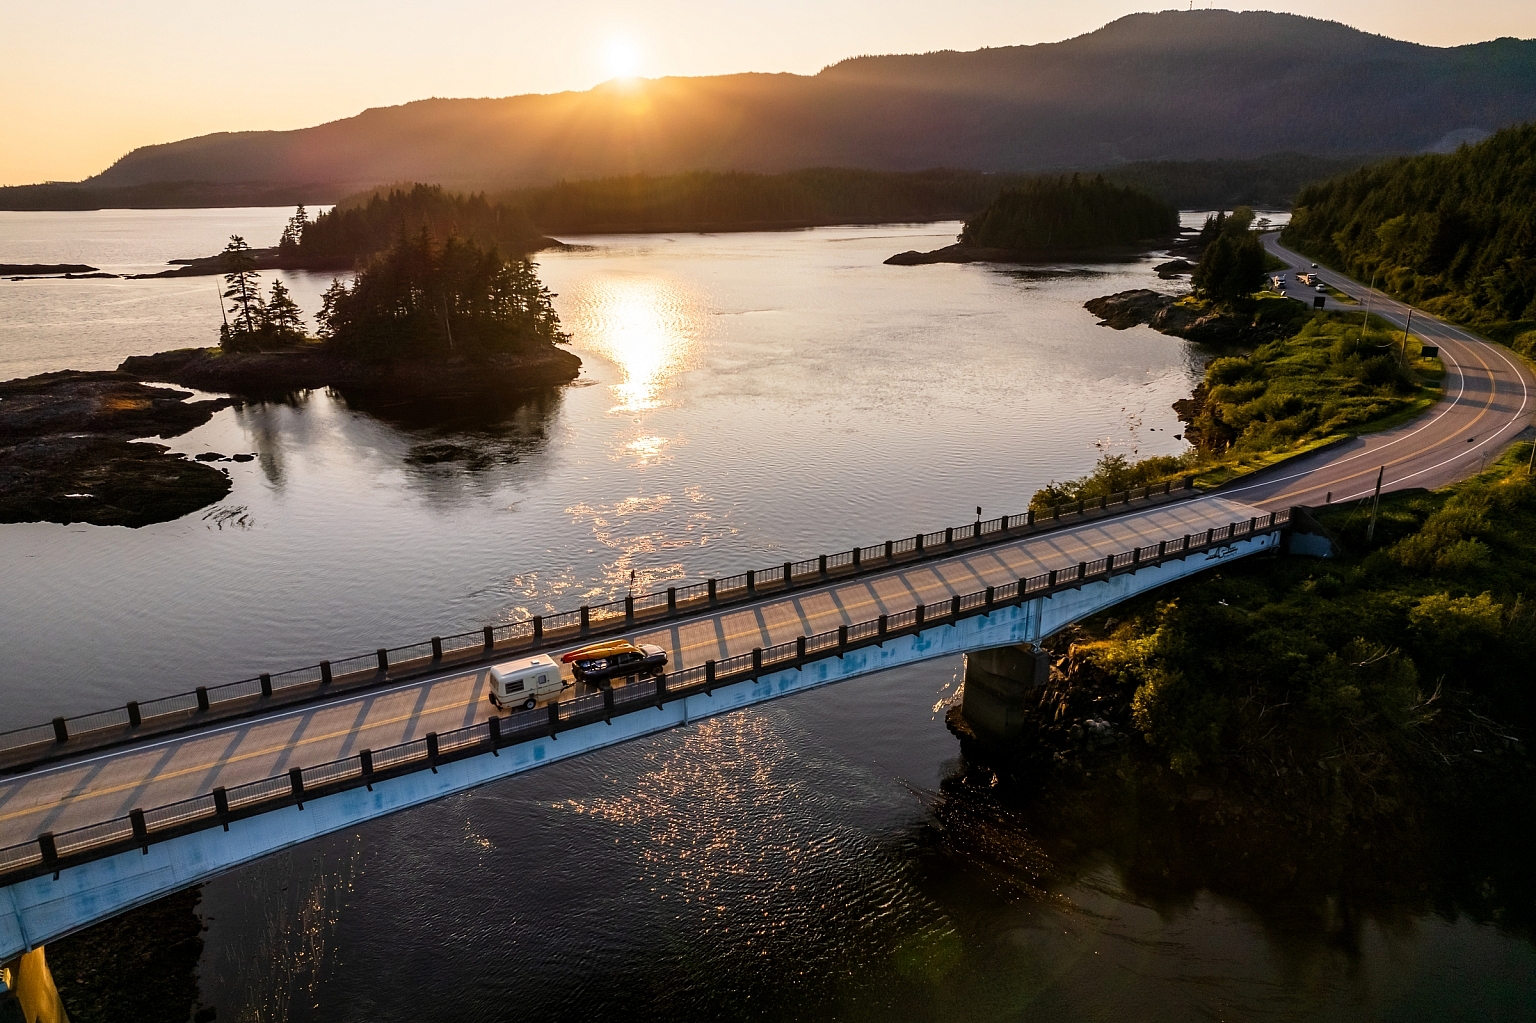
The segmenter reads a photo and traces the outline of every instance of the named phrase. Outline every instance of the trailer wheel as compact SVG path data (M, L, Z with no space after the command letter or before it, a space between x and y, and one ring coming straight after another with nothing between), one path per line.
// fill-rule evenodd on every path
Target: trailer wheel
M530 696L524 703L524 708L528 710L534 709L536 705L536 699Z

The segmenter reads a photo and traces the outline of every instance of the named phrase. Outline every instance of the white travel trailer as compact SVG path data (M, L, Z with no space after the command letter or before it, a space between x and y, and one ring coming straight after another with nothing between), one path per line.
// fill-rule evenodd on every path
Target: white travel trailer
M552 697L557 696L564 686L572 684L562 678L559 665L551 658L540 655L491 666L490 672L491 689L488 700L498 708L522 707L530 709Z

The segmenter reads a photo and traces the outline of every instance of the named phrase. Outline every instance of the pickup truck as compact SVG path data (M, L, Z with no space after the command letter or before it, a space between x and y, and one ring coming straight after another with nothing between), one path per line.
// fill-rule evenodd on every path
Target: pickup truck
M664 674L668 656L662 648L647 644L637 645L625 640L617 640L588 646L562 655L561 661L572 665L572 673L576 681L597 685L614 679L642 675L654 677Z

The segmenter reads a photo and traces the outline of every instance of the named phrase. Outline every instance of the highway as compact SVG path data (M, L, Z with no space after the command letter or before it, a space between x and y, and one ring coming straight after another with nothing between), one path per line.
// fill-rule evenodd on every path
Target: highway
M1531 418L1536 379L1513 354L1415 310L1414 333L1440 347L1446 369L1445 396L1428 414L1405 426L1354 440L1212 493L881 573L764 597L762 601L637 631L632 638L666 648L672 667L692 666L915 606L1101 557L1296 505L1355 500L1372 492L1379 466L1386 465L1386 488L1435 487L1471 473L1512 439ZM0 847L32 841L43 831L62 831L204 793L282 774L292 767L312 765L475 723L491 714L485 670L455 672L72 760L0 780ZM1377 292L1371 298L1371 310L1400 325L1406 318L1406 306ZM1367 288L1326 269L1321 277L1363 303ZM1295 268L1307 265L1270 236L1265 243Z

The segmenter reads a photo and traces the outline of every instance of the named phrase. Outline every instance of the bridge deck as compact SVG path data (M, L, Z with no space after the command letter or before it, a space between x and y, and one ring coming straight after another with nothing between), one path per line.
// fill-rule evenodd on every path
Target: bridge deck
M57 832L124 815L133 808L159 805L280 774L292 767L312 765L468 725L491 715L485 669L460 671L66 762L0 781L0 847L31 840L44 831ZM1198 533L1260 514L1255 508L1217 497L1206 497L1151 508L886 572L804 589L638 631L634 638L667 648L671 666L681 667L723 658L912 607L1096 559L1141 544Z

